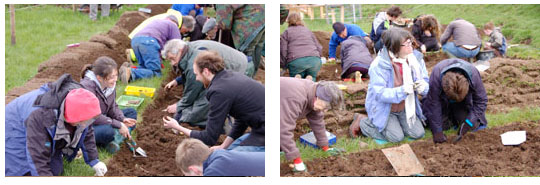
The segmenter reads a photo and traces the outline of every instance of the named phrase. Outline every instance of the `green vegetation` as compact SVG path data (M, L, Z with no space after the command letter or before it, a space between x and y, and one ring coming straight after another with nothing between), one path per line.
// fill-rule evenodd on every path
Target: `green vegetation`
M10 19L9 8L6 8L5 25L5 77L5 93L14 87L22 85L36 74L39 64L45 61L64 50L68 44L76 43L89 40L93 35L105 32L112 28L123 12L128 11L136 10L140 7L144 7L146 5L136 5L124 6L117 12L111 12L110 16L102 18L100 13L97 21L91 21L87 14L75 12L71 8L64 8L54 5L26 6L17 4L16 8L25 7L21 9L16 9L15 15L16 35L16 45L11 45Z
M540 59L540 23L540 6L536 5L504 5L500 4L494 5L472 4L468 5L414 4L407 4L405 5L398 5L403 11L403 17L412 18L422 14L433 14L439 20L440 24L446 25L456 18L460 17L471 22L479 28L483 28L484 24L491 20L497 26L502 26L502 32L509 41L509 44L519 44L519 46L509 48L506 56L527 59ZM381 11L385 11L391 5L381 5L361 4L362 14L362 19L356 22L368 35L371 30L371 24L376 13ZM304 17L305 25L313 31L325 31L329 32L333 31L331 24L327 24L325 20L320 19L320 13L318 8L314 10L315 18L319 18L314 20L309 20L308 16ZM337 22L339 20L340 8L335 8ZM348 7L346 17L352 16L351 9ZM286 22L280 28L282 33L287 27ZM345 23L352 23L352 19L346 19Z

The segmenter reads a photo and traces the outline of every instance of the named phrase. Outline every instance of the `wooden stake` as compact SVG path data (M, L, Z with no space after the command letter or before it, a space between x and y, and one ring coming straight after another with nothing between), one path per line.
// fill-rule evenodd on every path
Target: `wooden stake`
M331 13L332 19L332 23L335 23L336 22L336 18L335 13L336 15L335 10L336 9L332 9L332 15Z
M345 10L343 5L340 7L341 11L341 15L340 19L341 17L341 22L344 23L344 15L345 11L344 13Z
M323 6L321 6L320 9L320 18L323 19L325 18L324 13Z
M16 40L15 25L15 11L14 4L10 4L9 6L10 10L10 15L11 37L11 45L15 45L16 44Z

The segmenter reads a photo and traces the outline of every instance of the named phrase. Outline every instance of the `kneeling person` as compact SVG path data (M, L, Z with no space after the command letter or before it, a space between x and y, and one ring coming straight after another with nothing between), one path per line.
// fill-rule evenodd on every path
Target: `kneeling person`
M427 122L433 133L433 142L438 143L445 142L447 139L443 132L453 126L460 126L458 134L462 136L467 132L474 129L482 128L488 125L485 115L488 99L479 71L471 64L460 59L445 59L435 65L432 71L429 82L430 89L422 105L423 109L427 118Z
M264 86L260 83L240 73L224 69L225 67L223 60L218 53L211 51L201 51L193 63L193 71L196 77L196 80L201 82L207 90L206 97L209 103L208 121L205 130L201 131L193 131L181 126L173 119L164 120L166 127L171 127L180 131L193 138L196 138L211 146L215 145L221 134L224 133L223 125L228 115L234 117L235 121L230 132L225 140L221 145L213 147L215 149L223 149L247 151L264 151L265 143L265 97ZM243 134L249 126L251 128L251 132L247 134Z

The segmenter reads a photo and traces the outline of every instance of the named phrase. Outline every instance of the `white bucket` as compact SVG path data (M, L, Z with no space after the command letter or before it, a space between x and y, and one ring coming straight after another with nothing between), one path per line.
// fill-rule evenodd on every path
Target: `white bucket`
M506 132L500 135L501 136L502 144L505 145L518 145L526 141L526 131L508 131L510 132Z

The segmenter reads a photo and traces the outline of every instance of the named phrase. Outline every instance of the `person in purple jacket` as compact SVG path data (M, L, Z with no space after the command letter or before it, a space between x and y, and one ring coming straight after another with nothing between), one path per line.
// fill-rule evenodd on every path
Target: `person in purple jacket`
M136 34L131 41L131 45L139 64L137 68L131 68L131 64L127 62L124 62L119 71L120 80L124 83L144 78L150 78L154 76L161 76L161 63L160 52L164 44L169 40L181 38L180 32L178 28L178 21L175 15L171 15L163 19L154 20Z
M218 149L214 150L211 149L199 140L189 138L191 139L184 139L178 146L176 150L175 159L177 165L184 175L189 176L265 176L265 152L244 152Z
M454 127L459 127L458 138L460 138L469 131L482 129L487 126L487 121L485 115L488 99L479 71L471 64L461 59L454 58L444 60L435 65L431 73L429 81L429 92L422 102L422 109L427 119L427 122L433 134L433 139L434 143L444 143L447 139L442 131Z

